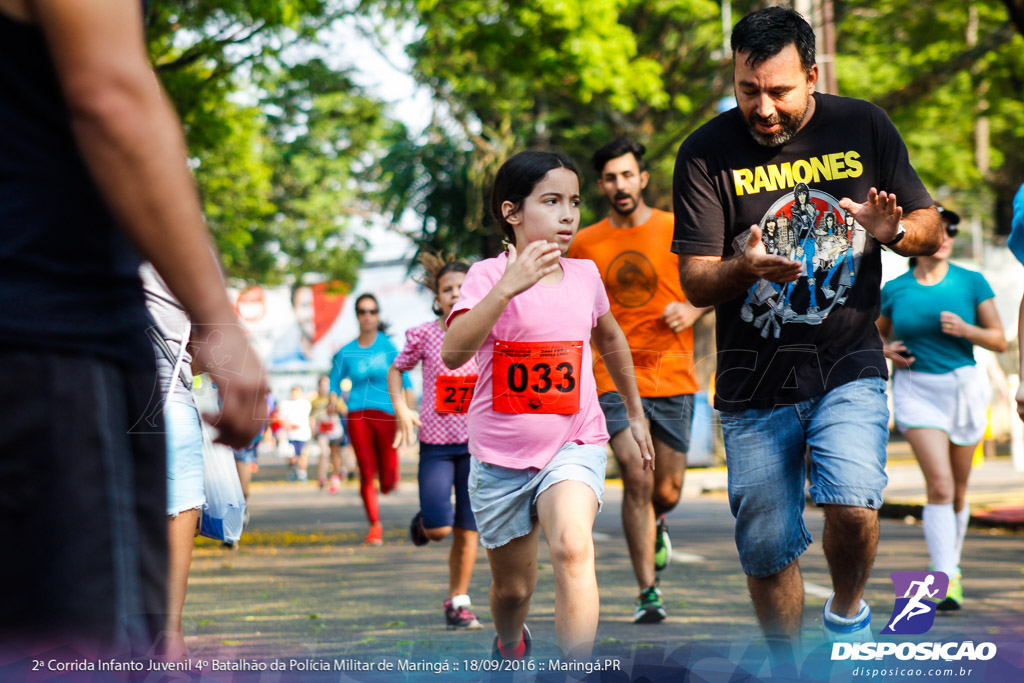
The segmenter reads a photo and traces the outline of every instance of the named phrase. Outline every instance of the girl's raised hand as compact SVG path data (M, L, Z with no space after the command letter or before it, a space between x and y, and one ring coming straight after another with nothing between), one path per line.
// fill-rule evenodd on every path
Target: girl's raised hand
M418 413L407 408L396 413L397 428L392 447L397 448L404 445L412 445L416 439L416 428L421 426L421 422Z
M504 285L507 295L511 298L530 288L546 276L557 271L559 267L558 260L561 254L561 250L557 244L541 240L537 240L527 245L521 254L517 253L515 246L510 244L508 250L508 260L505 271L500 280Z

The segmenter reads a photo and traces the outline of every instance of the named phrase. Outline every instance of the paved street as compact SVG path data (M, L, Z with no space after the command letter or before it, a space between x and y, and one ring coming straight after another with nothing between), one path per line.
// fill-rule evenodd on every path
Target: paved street
M396 493L380 498L386 545L372 548L361 543L366 527L356 485L350 481L336 496L318 490L315 484L257 483L251 501L252 521L240 549L231 552L209 543L197 548L185 616L185 631L194 657L230 662L252 658L370 662L387 659L417 662L476 662L488 657L494 636L487 604L488 568L482 548L471 588L476 612L487 627L476 632L445 631L441 606L446 595L448 542L415 548L408 539L407 523L418 507L415 479L406 477ZM676 559L663 575L662 588L669 617L663 624L637 626L630 621L636 590L620 522L621 483L610 479L595 534L602 603L597 655L614 659L627 673L601 679L616 680L671 657L663 673L707 666L734 671L744 652L760 638L732 539L733 522L724 491L725 470L689 470L683 501L669 516ZM963 566L966 603L964 612L938 618L926 639L986 639L1013 644L1002 650L1024 649L1024 536L997 530L971 530L965 544ZM894 602L889 571L926 569L928 557L921 531L912 519L882 520L880 552L865 596L873 608L875 633L883 627ZM820 545L822 514L811 507L804 518L816 541L801 560L807 587L804 646L809 650L820 644L820 615L830 583ZM535 640L534 659L558 658L553 620L554 586L546 551L542 543L540 577L529 621ZM920 470L911 462L890 465L890 498L903 487L910 495ZM1009 469L990 471L988 477L1014 486L1022 480ZM333 672L329 680L392 680ZM452 679L474 678L464 671Z

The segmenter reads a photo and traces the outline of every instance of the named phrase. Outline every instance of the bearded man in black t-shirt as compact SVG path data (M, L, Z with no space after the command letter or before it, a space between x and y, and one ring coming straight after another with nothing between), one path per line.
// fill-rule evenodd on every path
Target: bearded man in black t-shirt
M681 279L687 298L697 306L715 304L717 315L718 370L715 403L721 413L729 474L730 505L736 518L736 541L758 619L773 642L784 642L800 632L804 590L797 560L812 539L802 521L806 452L810 454L811 497L825 512L824 547L835 591L825 604L823 623L830 638L865 639L870 636L870 610L861 598L875 555L887 443L886 368L875 320L879 311L882 244L903 255L932 254L941 242L940 220L930 197L911 166L903 140L882 110L864 101L815 93L816 73L813 30L800 15L785 7L772 7L747 15L733 30L734 82L739 107L714 118L689 137L679 149L674 178L675 252L679 254ZM816 230L829 213L828 225L847 225L850 252L828 277L815 277ZM790 232L791 239L762 239L768 219Z

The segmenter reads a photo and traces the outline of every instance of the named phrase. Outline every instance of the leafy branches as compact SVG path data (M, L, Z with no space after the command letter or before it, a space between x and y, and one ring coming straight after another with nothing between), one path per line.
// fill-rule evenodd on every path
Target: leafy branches
M368 172L383 151L375 140L393 125L385 118L383 104L366 95L344 70L331 67L321 58L317 32L351 11L346 6L333 0L172 0L148 4L147 37L152 60L184 123L193 166L207 218L230 276L270 284L310 273L351 284L366 246L346 233L351 221L369 216L374 210L366 201Z

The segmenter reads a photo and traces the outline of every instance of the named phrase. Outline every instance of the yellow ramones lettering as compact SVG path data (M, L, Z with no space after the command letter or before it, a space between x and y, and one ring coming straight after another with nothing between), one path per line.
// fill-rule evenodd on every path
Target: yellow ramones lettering
M749 169L734 169L732 173L737 196L790 188L801 182L811 184L832 180L861 177L863 169L859 153L851 150L793 162L760 166Z

